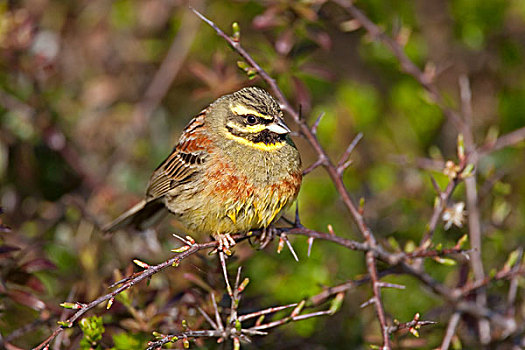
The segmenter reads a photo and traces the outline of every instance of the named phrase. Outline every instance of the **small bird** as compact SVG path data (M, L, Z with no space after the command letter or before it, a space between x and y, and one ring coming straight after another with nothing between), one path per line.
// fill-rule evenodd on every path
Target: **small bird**
M169 212L177 218L190 234L213 236L219 243L219 250L227 252L236 243L229 234L247 232L253 229L265 229L279 218L283 210L291 205L297 197L302 179L300 155L290 136L290 130L283 121L283 114L276 100L264 90L256 87L247 87L228 95L220 97L190 121L170 155L158 166L151 176L144 199L104 228L109 233L129 226L141 231L155 224Z

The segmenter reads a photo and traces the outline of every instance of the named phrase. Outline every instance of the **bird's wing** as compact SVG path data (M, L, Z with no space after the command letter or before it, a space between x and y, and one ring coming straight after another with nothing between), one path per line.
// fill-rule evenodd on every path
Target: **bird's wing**
M205 132L205 110L191 121L184 130L179 142L174 148L172 152L157 168L152 175L149 182L146 198L147 201L153 201L162 197L169 191L182 184L190 182L194 176L202 170L207 158L211 143Z

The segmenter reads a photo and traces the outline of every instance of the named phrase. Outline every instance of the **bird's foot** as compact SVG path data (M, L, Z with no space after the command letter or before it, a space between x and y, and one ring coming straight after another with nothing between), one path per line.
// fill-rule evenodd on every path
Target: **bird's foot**
M232 253L230 249L231 248L236 244L235 240L231 237L229 233L224 234L220 234L218 233L214 235L215 240L218 242L218 246L217 251L221 251L230 256Z
M264 249L273 239L276 234L276 230L274 226L271 226L263 228L262 233L260 237L260 245L259 249Z

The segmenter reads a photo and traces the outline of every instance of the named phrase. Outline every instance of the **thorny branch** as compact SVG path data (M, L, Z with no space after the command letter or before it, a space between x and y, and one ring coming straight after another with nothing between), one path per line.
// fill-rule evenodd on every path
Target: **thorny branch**
M379 280L375 259L378 258L394 266L399 264L403 271L417 278L446 300L455 303L456 307L479 318L486 318L486 312L493 312L482 305L462 300L457 291L453 291L433 279L421 269L421 264L417 263L413 266L404 260L406 256L400 259L391 253L384 251L377 243L372 232L365 222L362 213L353 202L342 180L342 172L349 165L348 159L356 141L352 143L336 166L331 161L317 139L316 131L323 114L318 117L313 126L309 127L287 100L275 81L251 56L240 44L238 37L233 38L224 33L216 24L197 11L193 10L199 17L213 28L259 75L270 87L284 109L298 125L301 133L317 153L318 159L304 171L305 175L319 166L323 166L329 175L358 228L365 239L365 243L351 242L334 235L328 237L312 232L298 232L296 233L309 235L309 250L314 238L327 239L352 249L365 248L367 267L374 294L372 301L375 305L383 336L383 349L390 349L389 332L393 329L387 323L380 295L381 282ZM403 70L414 77L430 95L431 99L436 103L451 122L457 127L461 134L471 134L470 123L463 121L458 112L448 107L429 75L421 71L407 56L400 45L384 33L369 19L349 1L333 0L351 14L373 37L383 42L394 54L400 63ZM469 153L460 157L460 163L457 167L457 174L452 176L446 189L442 192L438 187L438 201L417 253L425 252L431 245L432 236L452 194L458 183L463 179L461 175L465 172L465 178L470 175L471 169L466 169L469 164L475 164L479 154L470 144ZM512 133L501 137L491 144L486 145L478 151L484 153L523 141L525 137L525 127ZM514 330L516 324L498 316L491 320L501 327Z
M247 342L251 342L250 336L261 335L265 335L269 334L265 330L279 326L290 322L303 320L309 318L332 314L336 311L338 304L333 305L327 310L301 314L302 310L306 307L306 302L302 301L298 303L268 308L247 314L239 315L240 296L250 281L246 277L241 283L241 269L239 266L231 298L231 305L227 319L227 323L222 321L221 315L213 294L211 294L212 305L216 321L213 321L211 317L203 310L199 308L200 312L211 326L214 329L194 331L186 329L182 332L167 335L155 333L157 340L153 341L148 344L148 350L160 349L163 345L181 340L186 346L191 338L206 337L211 337L218 338L218 342L222 342L228 339L233 339L234 349L239 349L241 341ZM271 314L293 307L292 313L277 320L264 323L265 316ZM254 325L245 327L243 323L254 318L258 318ZM187 327L183 321L183 328ZM224 276L228 281L228 275Z
M122 280L109 287L120 286L113 291L87 304L76 303L75 306L71 305L71 309L79 309L70 317L64 321L60 322L60 326L55 329L51 335L40 344L33 349L38 350L43 349L65 329L72 327L76 321L86 313L101 303L108 301L109 305L111 305L115 296L157 273L169 266L178 265L182 260L199 251L205 249L213 248L217 246L217 242L214 241L205 243L192 245L188 247L188 249L180 253L160 264L152 266L143 265L146 269Z
M464 179L459 176L452 176L444 192L436 187L439 202L433 213L427 230L424 234L419 249L409 253L388 251L379 244L364 219L362 210L356 206L342 180L342 173L350 164L350 156L361 136L357 135L338 162L331 160L317 138L316 131L323 115L310 127L285 97L273 78L261 67L241 45L238 38L229 37L213 22L194 10L199 17L213 28L259 75L269 86L285 110L298 126L301 133L317 153L317 161L305 170L305 174L321 165L326 170L365 241L361 242L353 241L334 234L314 231L298 225L294 227L276 229L279 234L308 236L309 250L315 239L327 240L351 250L365 252L368 276L360 280L348 282L326 289L306 302L270 308L244 315L238 315L237 309L240 299L240 271L232 291L231 320L224 325L213 294L211 296L214 307L215 321L202 310L200 311L213 329L207 330L188 330L168 336L160 335L158 340L149 344L152 350L180 338L185 342L194 337L212 337L233 339L235 348L239 346L241 340L248 341L249 336L266 334L264 330L293 321L334 313L334 308L300 315L303 306L318 305L332 296L337 296L332 300L341 302L345 292L354 287L367 283L372 283L373 296L370 300L374 304L381 329L383 340L383 349L390 349L390 337L392 333L402 329L417 330L419 326L432 324L432 321L420 321L418 314L411 322L388 324L380 294L383 287L401 287L379 281L384 276L391 273L404 273L412 276L453 306L455 311L449 325L443 344L449 343L463 312L480 319L485 319L504 330L506 335L519 330L512 313L503 314L465 298L495 280L510 279L515 286L509 292L509 303L513 299L517 289L516 278L525 273L521 257L511 270L504 268L493 276L479 279L460 288L450 288L434 279L422 269L419 258L437 258L442 256L469 253L458 246L448 249L432 249L431 239L449 199L458 183ZM408 58L399 44L384 33L349 1L334 0L351 14L373 37L385 43L392 51L400 63L403 70L414 77L429 93L433 100L457 127L461 134L470 135L471 130L468 120L464 121L458 113L444 104L443 99L429 75L424 73ZM145 269L114 284L115 290L87 304L75 303L76 312L65 321L43 342L34 349L43 349L66 328L70 327L89 310L106 301L110 304L116 295L168 267L201 250L216 248L216 242L200 243L187 242L187 248L161 264L153 266L143 265ZM473 143L468 145L469 151L458 163L458 175L462 174L468 164L475 164L480 156L523 141L525 137L525 127L486 143L477 150ZM238 323L288 308L295 308L290 315L275 321L238 330ZM388 269L379 272L376 265L378 259L389 265ZM237 234L233 236L237 242L247 239L248 235ZM261 232L253 232L251 236L257 236Z
M342 178L342 171L331 161L326 152L321 145L316 135L308 125L305 120L300 117L300 113L296 110L286 98L274 80L251 56L240 44L239 40L231 37L224 33L215 23L204 16L196 10L192 9L195 14L212 27L218 35L225 39L232 48L251 66L252 66L261 77L268 84L284 110L288 113L299 127L300 131L314 149L318 155L319 162L326 170L340 195L343 202L350 213L356 225L370 247L374 248L378 245L372 232L365 222L364 217L352 200ZM367 268L371 276L372 287L374 295L373 299L375 306L377 315L380 322L383 335L383 342L386 349L390 349L390 341L386 329L387 329L386 318L380 295L380 288L378 287L377 270L374 254L368 252L366 260L367 264ZM342 160L343 165L347 160ZM345 155L342 157L350 157Z

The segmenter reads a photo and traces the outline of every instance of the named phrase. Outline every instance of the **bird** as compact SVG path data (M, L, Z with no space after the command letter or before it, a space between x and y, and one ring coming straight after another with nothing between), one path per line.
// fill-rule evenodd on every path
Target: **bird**
M301 160L299 152L290 136L291 131L283 119L283 113L277 101L264 89L256 87L247 87L216 99L189 122L169 156L155 169L148 183L145 198L104 228L104 232L112 232L130 227L141 232L156 224L169 213L173 214L189 235L212 236L218 243L218 250L228 253L235 243L230 234L237 233L246 233L256 229L267 230L297 198L302 181Z

